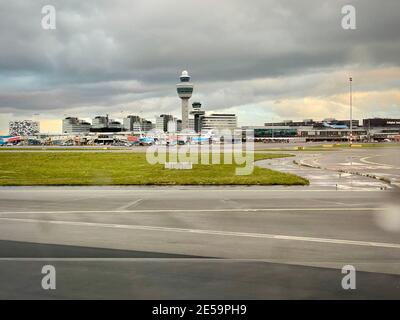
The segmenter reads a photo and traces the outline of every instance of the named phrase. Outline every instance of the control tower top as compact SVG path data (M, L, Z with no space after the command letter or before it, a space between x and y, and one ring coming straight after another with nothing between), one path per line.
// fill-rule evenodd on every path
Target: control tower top
M180 77L181 82L188 82L190 81L190 77L187 70L183 70L185 71L182 71L182 73Z

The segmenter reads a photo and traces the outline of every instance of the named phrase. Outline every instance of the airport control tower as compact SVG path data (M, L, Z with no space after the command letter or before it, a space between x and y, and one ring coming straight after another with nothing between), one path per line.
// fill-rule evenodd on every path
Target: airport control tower
M189 109L188 111L189 99L191 98L193 90L193 85L190 81L190 77L187 71L185 69L180 76L180 80L181 82L177 84L177 91L178 95L182 100L182 130L190 128L189 127Z
M199 102L193 102L192 107L192 111L189 113L192 114L194 117L194 129L196 133L200 133L201 131L201 124L202 118L205 114L205 111L201 110L201 103Z

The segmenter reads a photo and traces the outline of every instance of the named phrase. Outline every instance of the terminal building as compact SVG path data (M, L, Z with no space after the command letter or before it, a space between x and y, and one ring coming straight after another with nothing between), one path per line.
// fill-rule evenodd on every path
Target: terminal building
M314 127L303 127L298 130L298 135L306 141L330 141L343 142L348 141L352 135L352 141L366 141L367 133L365 129L361 127L354 128L351 130L348 128L344 128Z
M282 122L265 123L264 126L272 127L277 126L300 127L307 127L311 126L315 127L334 126L343 126L350 127L350 120L337 120L333 118L327 118L321 121L315 121L312 119L307 119L300 121L286 120L280 121ZM354 128L359 126L359 120L352 120L352 125Z
M400 119L386 118L368 118L363 120L363 126L367 131L368 139L378 141L387 139L392 140L398 140L400 133Z
M254 130L254 136L256 140L285 140L295 139L301 141L349 141L351 134L353 141L372 141L397 140L400 133L400 119L385 119L379 118L363 119L361 126L359 120L352 120L352 127L350 130L350 120L339 120L328 118L321 121L315 121L311 119L300 121L285 120L280 122L273 122L267 123L263 126L249 126L243 127L243 131L250 130Z

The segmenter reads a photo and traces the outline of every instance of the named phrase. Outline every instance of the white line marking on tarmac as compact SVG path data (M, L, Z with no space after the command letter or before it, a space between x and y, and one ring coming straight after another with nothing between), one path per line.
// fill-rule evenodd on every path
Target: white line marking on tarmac
M347 162L345 163L338 163L339 166L365 166L365 164L364 163L352 162Z
M400 168L396 168L391 165L387 164L374 162L373 161L365 160L367 159L380 156L382 155L372 155L374 156L369 156L361 158L360 161L364 163L369 164L377 165L382 167L386 167L388 169L398 169Z
M147 261L170 262L189 262L197 261L206 262L204 261L211 262L209 261L220 262L229 261L246 262L261 261L270 262L265 259L246 259L224 258L187 258L183 257L175 258L122 258L54 258L50 257L46 258L21 258L5 257L1 257L0 261L9 261L24 262L29 261L36 262L49 261L72 262L130 262L143 262Z
M18 213L33 214L63 214L86 213L153 213L184 212L182 213L191 212L262 212L277 211L281 212L290 211L371 211L382 210L385 208L377 208L367 207L363 208L357 207L320 207L318 208L314 207L309 208L255 208L251 209L241 208L233 208L211 209L148 209L126 210L87 210L89 211L81 210L59 211L0 211L0 215L14 214Z
M0 220L16 222L53 224L58 225L65 225L89 227L111 228L120 229L141 230L152 231L173 232L182 233L201 234L223 236L225 236L259 238L277 240L299 241L324 243L372 247L391 248L400 249L400 244L352 240L337 239L331 238L322 238L273 234L251 233L226 231L199 229L190 229L166 227L149 226L141 225L106 224L102 223L82 222L51 220L28 219L8 218L0 218Z
M144 199L137 199L137 200L130 202L116 209L119 210L125 210L132 206L136 205Z
M75 187L76 189L65 188L65 186L50 186L42 188L37 186L35 187L26 187L20 186L8 187L0 186L0 193L4 193L9 192L13 193L19 192L26 193L27 191L41 193L45 190L46 192L72 192L70 191L81 193L86 191L91 192L95 191L98 192L107 192L105 193L114 192L129 193L133 192L136 194L137 192L150 193L154 193L154 191L161 192L168 192L172 193L177 192L186 192L190 191L198 193L199 191L212 192L218 191L219 192L283 192L331 192L336 191L333 189L300 189L303 188L308 188L308 186L281 186L278 190L275 186L271 186L271 189L252 189L251 186L247 189L236 189L235 186L229 185L231 186L222 186L221 189L209 189L208 187L198 188L190 188L168 189L169 190L155 188L146 190L138 188L136 189L102 189L95 186L80 187ZM358 191L363 191L370 192L375 190L355 190ZM47 188L56 188L59 190L51 189Z
M289 261L286 259L276 259L254 258L229 258L223 257L219 258L199 257L194 258L190 257L182 257L176 258L169 258L165 257L159 258L149 258L145 257L135 258L120 257L116 258L70 258L62 257L64 258L52 257L39 258L29 257L0 257L0 262L6 261L23 262L31 261L32 262L55 261L64 262L167 262L179 262L183 263L192 262L214 262L218 263L231 262L261 262L309 266L321 266L322 263L324 268L342 269L343 264L339 262L325 261L315 261L301 260ZM389 264L392 266L396 266L400 267L400 263L386 260L380 260L379 264ZM374 264L374 262L365 262L359 261L354 264L363 265ZM328 263L332 267L326 266Z

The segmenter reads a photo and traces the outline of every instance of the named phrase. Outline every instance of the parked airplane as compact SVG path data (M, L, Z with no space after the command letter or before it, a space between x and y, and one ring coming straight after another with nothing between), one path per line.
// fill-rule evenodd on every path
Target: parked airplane
M336 129L348 129L348 126L346 125L335 124L331 124L326 122L324 122L322 123L324 127L326 127Z
M146 137L140 137L139 140L139 144L144 145L150 145L154 144L154 138Z
M209 142L210 138L211 137L199 136L193 136L192 138L192 142L194 143L198 143Z
M20 136L0 136L0 145L15 144L22 140Z

